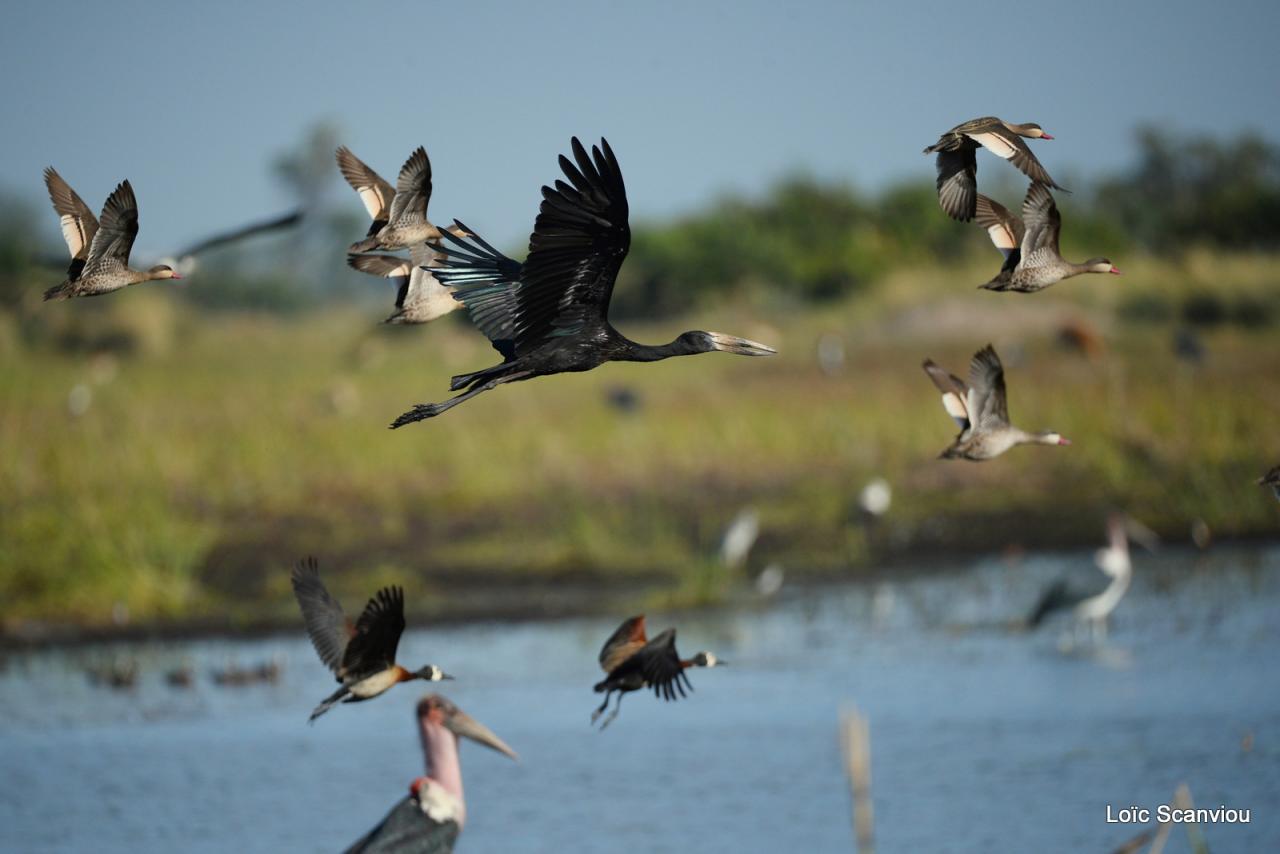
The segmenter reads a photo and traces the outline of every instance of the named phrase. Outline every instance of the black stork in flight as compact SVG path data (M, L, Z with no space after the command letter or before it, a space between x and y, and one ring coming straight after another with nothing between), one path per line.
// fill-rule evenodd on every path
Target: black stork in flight
M671 357L718 351L759 357L775 353L774 348L743 338L708 331L687 331L667 345L641 345L620 334L607 320L609 301L631 241L625 188L618 162L606 140L588 154L577 138L571 140L574 161L560 155L559 164L569 182L557 180L554 188L543 186L543 199L523 265L501 254L461 222L454 223L469 238L447 233L437 250L444 258L430 272L466 306L474 324L485 334L505 361L495 367L452 377L450 389L466 391L441 403L419 404L393 421L392 428L430 418L501 384L550 374L587 371L609 361L653 362Z
M373 854L377 852L421 852L425 854L446 854L451 851L467 819L457 738L465 737L516 760L518 755L487 727L471 717L442 695L432 694L421 699L416 708L427 775L416 778L410 786L410 795L400 801L376 827L348 849L348 853Z
M340 605L328 592L320 580L315 558L305 558L294 567L290 578L311 641L322 662L333 671L341 687L317 706L308 719L312 722L338 702L358 702L374 698L398 683L417 679L435 681L453 678L434 665L427 665L411 672L395 662L398 643L405 626L403 589L394 586L381 589L370 599L354 626L345 615Z
M622 697L627 693L649 687L658 696L668 701L687 696L686 689L693 690L685 672L690 667L713 667L727 664L711 653L703 651L686 660L680 658L675 647L676 629L668 629L650 641L646 637L644 614L627 619L605 643L599 655L600 665L608 676L593 687L596 693L605 693L605 701L592 713L592 724L607 710L611 696L616 692L619 696L613 711L600 727L602 731L618 716Z

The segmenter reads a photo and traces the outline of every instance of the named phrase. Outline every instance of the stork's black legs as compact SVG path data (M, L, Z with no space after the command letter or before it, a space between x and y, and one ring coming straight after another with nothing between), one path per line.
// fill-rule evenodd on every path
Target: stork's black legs
M525 378L530 375L530 371L521 371L493 379L474 387L466 392L442 402L429 404L418 404L411 410L402 414L390 426L392 430L404 425L436 416L461 403L483 392L488 391L503 383Z

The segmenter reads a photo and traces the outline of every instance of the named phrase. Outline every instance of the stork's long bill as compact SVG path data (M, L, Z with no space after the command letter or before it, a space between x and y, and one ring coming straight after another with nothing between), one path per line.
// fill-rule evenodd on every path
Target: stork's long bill
M744 338L720 333L712 332L708 334L716 350L742 355L753 356L764 356L776 354L777 350L767 345Z

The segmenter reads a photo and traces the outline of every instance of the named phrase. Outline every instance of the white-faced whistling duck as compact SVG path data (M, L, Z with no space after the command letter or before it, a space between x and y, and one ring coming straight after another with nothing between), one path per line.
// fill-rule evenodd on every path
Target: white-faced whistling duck
M599 663L608 677L594 686L594 692L606 694L603 704L592 713L592 724L607 710L611 696L616 692L619 696L613 711L601 726L602 730L618 716L622 697L627 693L648 687L667 702L686 695L686 689L693 690L684 671L691 667L714 667L726 664L710 652L699 652L691 659L680 659L675 646L676 630L668 629L650 641L646 637L644 615L638 615L625 621L604 644L599 656Z
M992 459L1021 444L1070 445L1069 441L1056 432L1046 431L1031 433L1011 425L1009 421L1002 364L992 346L988 345L974 355L971 363L969 384L941 368L928 358L922 366L942 395L943 407L962 429L952 444L940 454L941 458L980 461Z
M320 658L335 674L342 686L315 708L308 721L313 721L339 702L358 702L376 697L400 682L418 679L433 681L453 678L434 665L427 665L411 672L395 662L399 639L405 627L403 590L398 587L383 588L370 599L354 626L346 617L339 603L331 597L320 580L315 558L306 558L295 566L291 578L294 591L302 612L309 637Z
M571 142L574 160L561 156L559 165L570 183L557 180L554 188L543 187L543 199L523 265L501 254L462 223L454 222L470 239L446 234L438 250L445 256L431 273L467 307L471 319L505 360L495 367L452 377L450 389L467 391L441 403L419 404L393 421L392 428L433 417L500 384L556 373L586 371L609 361L653 362L671 357L718 351L758 357L777 352L772 348L743 338L705 331L685 332L668 345L646 346L627 339L607 321L610 297L630 244L629 211L620 167L606 140L588 154L576 137Z

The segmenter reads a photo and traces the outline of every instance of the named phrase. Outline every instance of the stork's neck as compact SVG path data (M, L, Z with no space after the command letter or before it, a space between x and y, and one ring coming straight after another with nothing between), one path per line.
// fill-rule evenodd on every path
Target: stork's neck
M458 753L457 737L449 729L424 717L421 721L421 735L427 774L430 779L456 800L456 811L453 817L461 830L466 817L462 777Z
M662 345L647 345L629 341L630 346L625 356L625 361L648 362L658 361L674 356L690 355L701 351L689 347L678 340Z

